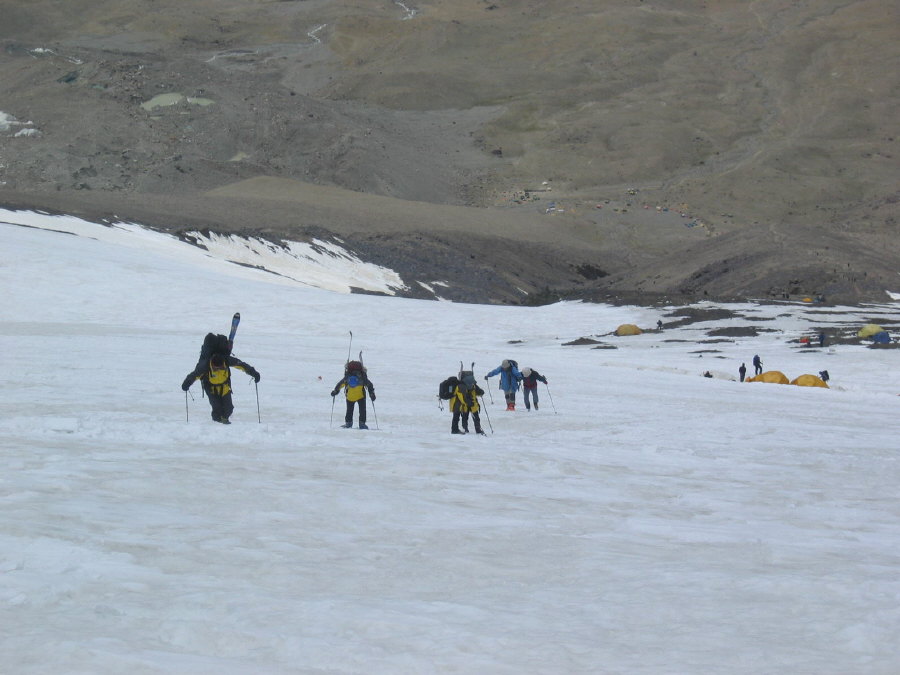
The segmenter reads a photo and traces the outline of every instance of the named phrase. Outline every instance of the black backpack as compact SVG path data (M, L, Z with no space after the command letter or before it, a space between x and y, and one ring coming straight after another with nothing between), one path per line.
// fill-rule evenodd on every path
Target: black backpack
M454 395L454 389L459 384L459 380L456 376L452 376L440 383L438 397L443 400L450 400Z
M207 362L214 354L219 354L223 356L229 356L231 352L231 345L226 335L209 333L205 337L201 349L199 359L200 362Z

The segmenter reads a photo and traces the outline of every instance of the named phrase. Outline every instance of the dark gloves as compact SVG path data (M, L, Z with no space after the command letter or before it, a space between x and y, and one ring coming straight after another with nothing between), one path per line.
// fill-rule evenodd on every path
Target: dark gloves
M257 383L259 382L261 378L260 374L256 371L254 370L252 374L251 374L255 382Z
M331 390L330 394L333 398L334 397L338 394L338 390L336 389L332 391Z
M371 395L371 400L374 401L376 400L376 396L374 392L371 392L370 397Z
M182 390L186 392L190 387L195 379L192 373L184 380L181 386Z

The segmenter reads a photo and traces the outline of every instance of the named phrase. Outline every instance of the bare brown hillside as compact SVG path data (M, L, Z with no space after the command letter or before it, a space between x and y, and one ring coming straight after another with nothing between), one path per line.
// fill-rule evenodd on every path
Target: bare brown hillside
M200 227L280 238L338 235L363 257L397 268L416 295L429 296L421 282L447 281L460 301L537 302L562 295L587 298L748 297L800 293L847 301L885 299L884 290L898 290L900 186L900 6L892 0L646 1L432 0L417 2L328 0L89 0L77 3L0 1L0 203L107 217L114 215L181 232Z

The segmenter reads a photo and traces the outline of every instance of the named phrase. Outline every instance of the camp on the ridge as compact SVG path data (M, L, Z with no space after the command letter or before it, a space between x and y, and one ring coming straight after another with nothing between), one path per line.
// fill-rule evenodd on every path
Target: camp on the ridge
M865 324L858 332L857 335L860 338L868 338L880 333L885 332L881 326L874 324Z
M776 371L767 371L755 376L748 378L746 382L761 382L768 383L789 384L790 380L780 371Z
M810 374L803 374L791 381L790 384L800 386L818 387L825 388L829 388L826 382L818 376Z
M615 330L615 335L620 336L640 335L644 332L637 326L633 324L622 324Z

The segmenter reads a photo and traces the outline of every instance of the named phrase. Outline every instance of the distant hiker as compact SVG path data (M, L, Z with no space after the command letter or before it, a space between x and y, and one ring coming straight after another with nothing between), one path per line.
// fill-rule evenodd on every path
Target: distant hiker
M469 431L468 425L470 414L474 423L475 433L485 435L480 423L480 405L478 397L483 395L484 391L478 386L472 371L460 371L458 378L450 378L457 382L452 385L452 396L450 400L450 408L452 413L451 434L463 434ZM459 429L461 421L462 430Z
M739 369L740 382L744 382L745 380L746 372L746 368L745 363L742 363Z
M261 375L250 365L230 355L230 346L225 336L209 334L204 342L204 347L201 351L201 357L193 372L187 375L182 384L182 389L186 392L198 378L211 406L211 416L213 421L230 424L229 419L234 409L232 400L231 367L240 369L249 375L258 383Z
M818 336L819 344L820 347L824 347L825 345L826 336L824 332L820 332Z
M709 371L705 371L703 375L706 378L711 378L713 377L711 373Z
M758 375L763 372L762 363L759 356L755 355L753 358L753 365L755 369L755 374Z
M345 391L346 404L345 423L341 428L352 428L354 407L358 406L359 429L368 429L366 422L367 417L366 410L366 389L373 402L376 398L373 385L367 376L367 371L360 361L350 361L346 364L344 376L337 383L331 392L332 397L336 397L342 387Z
M522 376L518 369L517 361L505 358L500 366L489 372L485 377L486 380L495 375L500 375L499 384L499 388L504 391L508 411L515 411L516 396Z
M823 382L828 382L830 378L829 374L827 370L822 370L824 371L820 371L819 375Z
M538 410L539 397L538 394L538 381L547 384L547 379L535 370L527 367L521 371L523 377L522 381L524 402L527 410L531 410L529 399L530 396L535 410Z
M657 323L657 327L658 331L661 331L663 328L663 322L660 320L658 320Z

